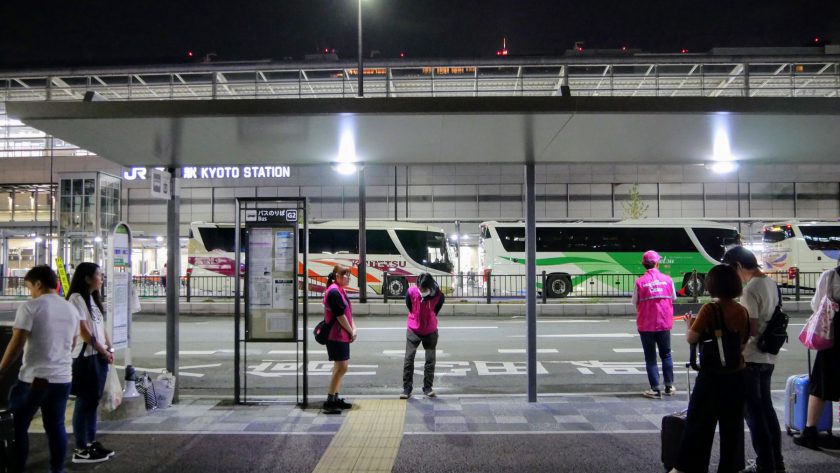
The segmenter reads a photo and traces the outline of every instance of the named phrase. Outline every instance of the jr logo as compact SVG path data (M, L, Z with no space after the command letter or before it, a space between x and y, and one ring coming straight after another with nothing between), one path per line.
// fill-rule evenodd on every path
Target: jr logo
M123 176L125 180L146 180L147 169L144 167L133 167L126 171L123 172Z

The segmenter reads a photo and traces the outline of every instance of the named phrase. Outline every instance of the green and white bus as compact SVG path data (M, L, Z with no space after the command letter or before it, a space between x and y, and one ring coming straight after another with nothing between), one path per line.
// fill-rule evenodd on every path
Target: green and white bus
M676 219L646 219L615 222L537 223L537 273L546 272L545 296L555 298L578 294L591 294L600 287L612 293L631 294L634 278L627 275L644 273L641 263L642 254L648 250L655 250L663 257L659 270L672 277L681 295L703 294L704 286L704 274L721 260L726 249L739 243L740 237L735 227L707 221ZM525 275L525 226L523 222L510 223L491 221L480 224L479 262L485 274L490 271L495 275ZM698 274L697 282L692 282L691 275L694 269ZM494 294L503 295L504 288L493 289ZM542 284L538 280L538 289L543 291Z

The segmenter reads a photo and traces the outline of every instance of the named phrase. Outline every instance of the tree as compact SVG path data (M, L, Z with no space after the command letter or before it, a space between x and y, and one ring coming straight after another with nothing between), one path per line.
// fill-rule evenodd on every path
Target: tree
M649 205L644 202L641 197L638 184L636 183L630 187L629 194L629 200L623 204L623 208L626 218L633 219L640 219L645 218Z

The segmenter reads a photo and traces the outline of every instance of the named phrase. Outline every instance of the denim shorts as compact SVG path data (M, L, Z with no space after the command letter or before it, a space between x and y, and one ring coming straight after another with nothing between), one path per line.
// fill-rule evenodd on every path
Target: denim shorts
M344 361L349 360L350 356L350 344L351 343L347 342L328 340L326 346L327 347L328 359L331 361Z

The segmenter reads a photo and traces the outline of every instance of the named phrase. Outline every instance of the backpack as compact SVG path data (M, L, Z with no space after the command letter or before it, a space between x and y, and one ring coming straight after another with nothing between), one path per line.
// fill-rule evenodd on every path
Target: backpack
M779 301L771 318L766 325L764 330L757 339L757 347L760 351L775 355L778 354L783 345L788 341L787 329L789 321L789 316L782 309L782 297L778 285L777 290L779 297Z
M314 329L314 337L317 343L324 345L327 343L329 334L335 321L335 317L331 322L327 323L326 320L323 320L318 323Z
M721 373L734 372L740 368L741 356L742 336L737 332L731 331L726 328L723 318L722 309L718 303L713 303L714 313L714 320L713 331L704 338L699 345L700 349L700 367L701 371Z

